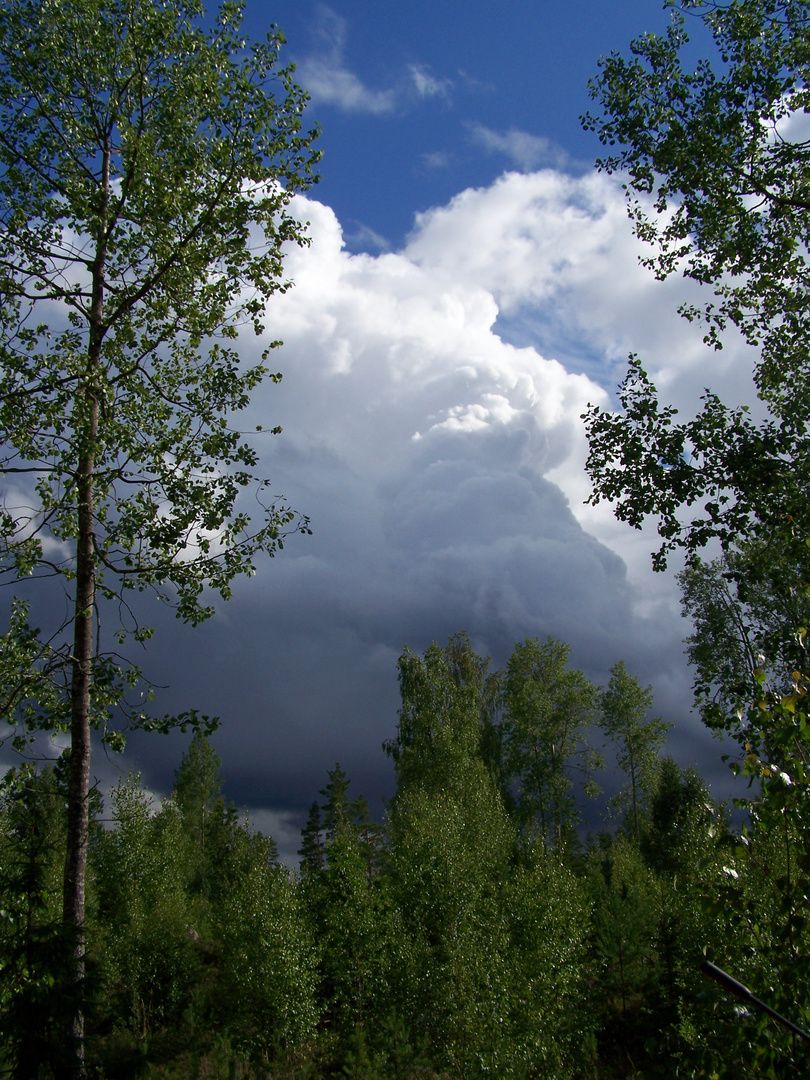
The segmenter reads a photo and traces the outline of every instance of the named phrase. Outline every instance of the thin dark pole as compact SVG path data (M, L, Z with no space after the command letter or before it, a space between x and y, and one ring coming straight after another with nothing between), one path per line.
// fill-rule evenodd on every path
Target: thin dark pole
M791 1022L753 995L749 989L715 965L708 961L704 961L701 965L702 972L716 982L724 989L748 1004L755 1006L805 1041L810 1045L810 1034Z

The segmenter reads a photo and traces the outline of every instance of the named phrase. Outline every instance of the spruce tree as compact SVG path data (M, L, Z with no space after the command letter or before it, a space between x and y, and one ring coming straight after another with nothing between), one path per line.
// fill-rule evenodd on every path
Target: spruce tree
M301 868L304 875L316 874L323 870L325 865L325 852L322 813L320 804L315 799L310 807L306 824L302 832L302 842L297 854L301 857Z

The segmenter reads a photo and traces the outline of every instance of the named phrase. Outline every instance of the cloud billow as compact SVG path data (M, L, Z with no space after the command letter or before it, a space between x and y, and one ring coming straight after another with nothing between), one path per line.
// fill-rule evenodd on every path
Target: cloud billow
M700 334L676 318L671 286L652 287L637 265L638 246L629 235L620 189L607 177L572 178L549 171L529 175L507 174L487 189L470 190L419 218L405 249L395 253L353 255L345 251L340 224L328 206L297 196L294 211L310 222L311 248L291 250L286 267L296 286L269 306L266 338L286 342L274 361L284 372L283 384L259 388L244 426L282 424L284 433L261 444L262 466L277 490L312 518L313 537L293 537L281 555L236 587L233 599L200 631L176 631L171 654L149 656L176 698L224 717L217 747L224 758L230 796L276 819L287 832L326 781L326 770L339 761L371 799L391 791L391 772L379 746L397 723L396 658L404 643L418 651L464 627L478 649L502 664L516 639L552 634L573 645L573 660L602 682L620 657L640 678L662 688L662 709L684 723L689 701L676 596L671 580L652 579L649 569L650 536L633 539L605 508L584 508L586 447L580 416L589 402L607 403L620 356L635 347L650 354L653 365L679 362L676 387L692 386ZM582 342L598 381L529 346L516 347L495 332L504 311L562 329ZM160 787L159 753L144 742L139 750ZM257 357L266 341L242 337L246 362Z

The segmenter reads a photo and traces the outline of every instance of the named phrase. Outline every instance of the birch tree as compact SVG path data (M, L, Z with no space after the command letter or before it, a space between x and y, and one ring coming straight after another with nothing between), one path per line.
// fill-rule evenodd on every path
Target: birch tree
M187 622L197 623L212 613L210 590L227 599L235 575L251 573L259 553L275 554L287 533L308 527L257 473L258 454L232 420L262 380L281 378L267 366L268 349L256 366L243 365L236 345L241 326L261 332L267 299L290 285L283 273L283 244L306 242L305 227L289 213L290 198L310 183L317 156L300 120L306 97L278 61L283 35L272 27L265 41L248 46L241 33L241 7L228 1L207 21L200 0L8 0L0 10L0 433L4 498L0 512L0 568L14 595L9 633L2 640L2 719L17 725L18 747L36 727L70 731L67 859L64 878L64 920L75 936L76 981L82 983L91 729L97 727L112 745L121 745L112 720L136 671L105 650L98 617L106 600L126 616L133 591L158 590ZM65 618L40 633L28 620L29 583L51 577L63 586ZM124 617L117 636L146 640L152 631ZM253 488L259 513L249 516L243 494ZM137 711L128 715L129 723L151 726ZM80 1069L81 1018L74 1027Z

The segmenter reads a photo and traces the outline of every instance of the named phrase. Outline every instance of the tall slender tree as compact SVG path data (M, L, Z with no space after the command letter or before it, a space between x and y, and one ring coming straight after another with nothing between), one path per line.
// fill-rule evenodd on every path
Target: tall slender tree
M562 848L578 821L578 812L573 792L575 781L579 779L590 793L594 791L593 771L601 764L600 754L590 743L588 733L596 718L597 690L582 672L568 667L569 646L550 637L545 643L532 638L516 645L506 667L502 682L504 758L507 772L518 789L518 813L525 828L531 833L537 822L543 840Z
M300 125L305 96L278 62L283 36L273 27L264 42L248 46L241 35L241 7L227 0L209 26L200 0L9 0L0 11L0 439L5 484L0 526L0 568L8 581L56 576L66 592L66 619L40 635L29 625L22 593L2 649L3 719L69 729L71 744L63 918L75 937L76 980L82 982L91 728L99 726L114 745L113 716L136 672L105 653L97 615L104 600L115 600L126 616L128 591L155 587L175 604L180 618L195 624L212 612L206 586L227 598L234 575L252 572L255 555L276 552L286 531L308 527L289 507L266 498L267 483L256 475L258 455L231 420L263 378L279 379L265 365L243 366L235 343L242 323L260 332L266 300L289 285L283 276L282 245L306 242L304 226L289 214L290 198L310 182L316 155ZM263 511L252 523L239 494L254 486ZM152 631L132 622L133 636L144 641ZM81 1067L81 1015L73 1031Z
M672 725L659 718L653 718L648 715L652 706L653 696L651 687L643 688L637 679L628 673L622 660L612 667L608 688L601 693L602 727L615 748L618 764L627 778L627 790L619 793L618 801L620 805L629 801L633 833L638 845L641 835L640 810L645 794L649 793L656 778L656 765L668 731Z
M500 905L501 889L515 845L515 832L481 748L482 693L488 662L474 652L465 633L453 636L444 649L434 642L421 657L406 650L399 660L401 705L398 735L387 747L395 763L398 790L390 808L390 869L393 893L401 911L409 941L409 961L398 974L402 1014L413 1037L427 1035L438 1070L446 1068L461 1075L498 1074L503 1036L502 1022L509 978L506 916Z
M415 783L421 786L443 786L455 773L457 766L465 767L466 762L482 754L482 717L489 660L476 655L465 631L451 637L444 648L433 642L422 658L405 649L398 662L402 705L396 738L383 745L394 761L400 791Z

